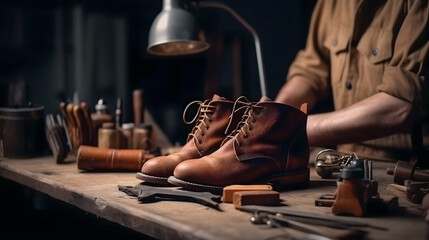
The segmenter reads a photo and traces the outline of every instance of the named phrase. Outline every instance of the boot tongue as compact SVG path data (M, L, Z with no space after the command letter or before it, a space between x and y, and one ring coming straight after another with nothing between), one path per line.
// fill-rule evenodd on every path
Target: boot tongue
M212 98L212 101L216 101L223 100L226 99L216 94L214 94Z
M269 98L265 96L262 96L259 101L260 102L271 102L273 101Z

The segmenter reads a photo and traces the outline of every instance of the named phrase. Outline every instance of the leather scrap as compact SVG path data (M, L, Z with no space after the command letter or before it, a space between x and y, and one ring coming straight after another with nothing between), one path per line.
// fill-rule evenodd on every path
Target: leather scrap
M198 192L183 190L179 187L159 187L141 184L134 186L126 186L118 185L118 190L122 191L131 196L135 196L141 202L152 202L162 200L172 200L192 202L198 203L212 208L220 211L219 206L220 201L221 203L221 196L213 194L209 192Z

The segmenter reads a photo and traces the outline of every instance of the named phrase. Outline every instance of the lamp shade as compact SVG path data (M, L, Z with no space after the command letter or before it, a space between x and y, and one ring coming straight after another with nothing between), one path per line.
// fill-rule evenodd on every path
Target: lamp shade
M199 39L197 21L191 13L180 7L180 0L163 0L163 8L152 24L149 34L148 46L147 51L151 54L161 56L174 56L195 54L204 51L209 48L209 44L206 42Z

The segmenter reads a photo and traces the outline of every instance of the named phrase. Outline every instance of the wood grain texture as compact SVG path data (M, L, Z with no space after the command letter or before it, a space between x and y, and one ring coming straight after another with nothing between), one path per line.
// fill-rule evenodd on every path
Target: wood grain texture
M76 162L65 164L56 164L54 159L50 156L31 159L0 159L0 176L29 187L100 217L134 230L159 239L284 239L284 231L263 225L255 225L250 222L251 214L236 210L232 203L221 203L218 211L197 203L173 201L162 201L141 204L137 199L118 190L118 185L133 186L142 182L135 177L135 173L113 172L81 172L77 167ZM383 216L359 218L350 217L354 220L359 220L389 228L388 232L375 229L364 229L369 231L368 239L425 239L427 229L420 206L400 199L401 213L390 216ZM335 179L321 179L312 168L310 187L303 189L294 189L280 192L280 197L285 208L320 214L332 215L330 208L315 206L314 202L321 194L334 192L336 188ZM387 196L386 186L392 182L392 176L386 175L386 167L393 163L374 163L374 177L379 183L379 191L382 198Z

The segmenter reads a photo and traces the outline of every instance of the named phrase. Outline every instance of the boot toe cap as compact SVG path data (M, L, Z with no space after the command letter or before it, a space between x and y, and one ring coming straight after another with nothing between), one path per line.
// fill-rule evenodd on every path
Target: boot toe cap
M190 159L192 160L187 160L177 165L174 170L174 177L181 180L190 182L205 183L207 178L209 178L210 173L205 170L206 168L203 163L204 162L199 161L196 159Z
M156 176L167 177L172 175L175 165L163 157L157 157L159 158L154 158L149 160L145 162L141 169L141 172L146 175Z

